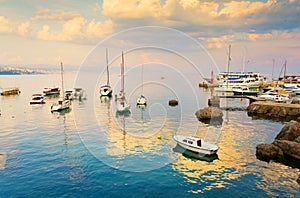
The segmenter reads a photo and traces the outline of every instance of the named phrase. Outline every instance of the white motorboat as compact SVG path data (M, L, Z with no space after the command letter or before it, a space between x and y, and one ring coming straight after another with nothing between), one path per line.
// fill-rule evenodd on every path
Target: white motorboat
M107 84L100 87L100 95L102 96L106 96L111 97L112 95L112 89L110 85L109 78L108 60L108 52L106 48L106 63L107 79Z
M199 138L190 136L176 135L172 138L178 143L178 145L190 151L197 152L195 153L200 153L206 155L211 155L216 154L219 148L219 147L213 144L206 142L203 139Z
M60 99L59 98L58 103L56 103L52 104L51 108L51 112L57 111L61 111L65 110L70 109L70 100L66 100Z
M270 92L271 93L265 93L258 96L260 98L262 98L269 101L279 102L283 102L285 103L289 101L289 97L287 95L283 94L274 93Z
M137 100L137 105L147 105L147 98L146 100L145 96L141 95Z
M122 56L121 73L121 89L120 93L117 98L117 106L116 106L118 114L119 113L125 113L130 112L130 104L128 104L125 97L125 93L124 88L125 90L124 79L124 56L122 51Z
M61 97L63 98L59 99L57 103L52 104L51 108L51 112L57 111L61 111L70 109L71 102L69 101L71 100L66 100L66 98L65 97ZM63 65L61 61L61 73L62 89L63 94L64 92L63 76Z
M300 88L297 88L292 90L296 95L300 95Z
M65 93L65 99L68 100L73 100L73 90L66 90Z
M232 90L235 96L236 95L246 95L257 96L259 91L255 90L248 89L250 88L248 87L240 87L236 88L233 88Z
M45 104L45 98L43 94L33 94L31 99L29 103L32 104Z

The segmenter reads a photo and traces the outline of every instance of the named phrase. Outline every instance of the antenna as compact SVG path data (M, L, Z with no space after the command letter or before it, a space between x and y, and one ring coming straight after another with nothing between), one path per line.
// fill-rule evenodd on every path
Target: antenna
M227 89L228 87L228 79L230 66L231 56L230 58L231 54L230 56L231 52L231 45L229 45L228 54L228 60L227 73Z

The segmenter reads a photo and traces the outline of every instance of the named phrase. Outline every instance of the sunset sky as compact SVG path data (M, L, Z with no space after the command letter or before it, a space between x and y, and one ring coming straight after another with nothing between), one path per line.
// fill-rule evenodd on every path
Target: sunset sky
M49 1L29 0L0 0L0 65L14 65L18 66L39 65L57 65L61 57L67 65L79 66L98 43L108 39L117 33L132 28L147 26L160 26L182 32L201 44L205 48L221 71L226 69L228 45L232 45L232 67L237 70L245 66L249 70L260 70L264 72L271 72L274 59L275 72L279 72L285 60L287 60L288 73L300 73L300 0L249 0L245 1L217 0L97 0L53 0ZM152 36L146 36L148 32L138 34L144 39L135 39L137 34L127 35L117 45L107 47L114 53L118 53L146 44L151 45ZM154 61L147 51L139 54L142 60ZM161 37L169 38L173 44L177 42L176 38L172 41L172 37L162 34ZM99 56L105 58L104 53ZM197 52L192 52L196 56Z

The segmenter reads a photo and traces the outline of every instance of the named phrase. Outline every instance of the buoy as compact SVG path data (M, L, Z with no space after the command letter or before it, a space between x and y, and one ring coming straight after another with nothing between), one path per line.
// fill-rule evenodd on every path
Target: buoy
M240 98L240 101L243 101L243 98Z
M158 134L157 139L161 139L162 138L160 134L159 136Z

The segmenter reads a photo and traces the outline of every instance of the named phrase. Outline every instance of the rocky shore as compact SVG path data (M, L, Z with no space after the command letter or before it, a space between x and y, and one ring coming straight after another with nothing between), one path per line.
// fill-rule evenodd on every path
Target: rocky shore
M264 101L258 101L250 104L247 109L248 113L248 115L253 117L257 116L268 119L275 119L277 118L282 119L286 121L295 120L300 120L300 104L294 103L296 104L279 103Z
M285 125L275 139L271 144L261 144L257 145L256 150L256 157L261 160L269 162L270 161L276 161L296 168L300 168L300 124L293 120L291 121ZM300 185L300 174L297 180L297 181Z

